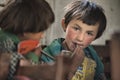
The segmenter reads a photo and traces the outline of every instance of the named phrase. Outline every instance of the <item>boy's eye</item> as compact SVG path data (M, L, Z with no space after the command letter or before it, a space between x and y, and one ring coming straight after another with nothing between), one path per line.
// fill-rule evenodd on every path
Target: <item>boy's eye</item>
M74 29L74 30L78 31L76 30L81 30L77 27L73 27Z
M88 35L93 36L93 33L89 32L87 32Z

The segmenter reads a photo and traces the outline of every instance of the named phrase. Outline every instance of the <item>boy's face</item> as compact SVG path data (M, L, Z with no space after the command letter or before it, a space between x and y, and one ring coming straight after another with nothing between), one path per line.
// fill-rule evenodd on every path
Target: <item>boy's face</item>
M94 25L88 25L79 20L73 20L71 21L70 21L68 25L67 24L66 28L64 28L66 32L65 40L67 45L70 50L70 51L74 51L74 49L75 49L77 45L81 47L82 49L87 47L95 38L97 34L99 25L98 24Z

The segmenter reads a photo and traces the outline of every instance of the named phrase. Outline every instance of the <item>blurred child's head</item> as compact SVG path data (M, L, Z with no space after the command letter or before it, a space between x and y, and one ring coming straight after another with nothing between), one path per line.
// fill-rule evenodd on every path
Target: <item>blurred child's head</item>
M104 12L101 6L98 5L92 2L90 2L86 0L87 1L74 1L66 6L65 9L66 12L65 13L64 19L62 21L63 28L66 32L66 38L65 36L66 41L68 44L68 46L72 46L70 47L75 48L75 46L73 45L77 44L82 45L80 46L84 48L86 47L94 40L100 37L104 31L106 27L106 18L104 14Z
M35 34L40 32L44 32L54 21L54 14L49 4L44 0L10 0L8 4L5 7L0 13L0 26L2 29L2 30L11 32L11 33L22 35L25 33L35 33Z

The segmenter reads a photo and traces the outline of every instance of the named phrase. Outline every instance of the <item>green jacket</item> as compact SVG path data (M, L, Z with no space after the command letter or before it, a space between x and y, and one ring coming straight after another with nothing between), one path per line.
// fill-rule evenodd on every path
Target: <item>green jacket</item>
M18 37L14 34L0 30L0 45L2 48L3 49L4 49L11 52L17 52L17 48L20 41ZM38 63L39 63L39 57L32 52L28 53L25 57L29 59L32 59L33 62Z
M95 75L94 80L97 80L99 75L102 75L104 72L104 67L99 57L96 52L90 44L88 47L84 49L85 55L92 58L96 63L97 65ZM63 48L61 44L62 43L64 39L62 38L58 38L60 39L56 39L49 45L44 49L45 52L52 56L56 56L56 55L60 54L60 53L63 49ZM50 58L44 55L42 55L41 59L45 62L51 62L54 61Z

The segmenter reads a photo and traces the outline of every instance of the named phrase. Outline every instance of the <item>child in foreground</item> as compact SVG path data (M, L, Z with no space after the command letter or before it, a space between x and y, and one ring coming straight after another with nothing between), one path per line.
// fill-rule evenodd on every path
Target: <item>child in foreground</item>
M9 1L0 13L0 49L2 49L1 53L11 53L10 67L7 80L13 80L15 73L16 75L17 69L21 66L36 64L40 64L40 62L39 58L41 54L41 49L40 42L39 42L43 37L44 31L48 29L54 21L54 14L49 4L44 0L9 0Z

